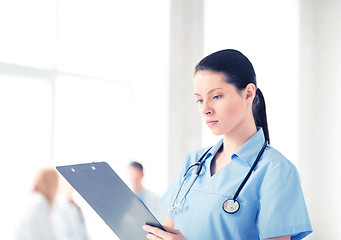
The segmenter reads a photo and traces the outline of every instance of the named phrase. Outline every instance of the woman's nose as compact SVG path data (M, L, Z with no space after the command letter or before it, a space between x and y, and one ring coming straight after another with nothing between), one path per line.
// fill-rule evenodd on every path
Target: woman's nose
M212 114L212 108L209 106L210 105L204 102L202 105L202 107L201 111L203 115L208 115Z

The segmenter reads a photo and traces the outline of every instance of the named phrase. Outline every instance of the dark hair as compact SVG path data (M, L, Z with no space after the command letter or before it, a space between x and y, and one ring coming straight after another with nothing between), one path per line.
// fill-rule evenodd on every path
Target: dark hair
M257 88L256 74L252 65L248 58L238 51L233 49L226 49L211 54L202 59L195 67L195 73L205 70L222 73L225 77L226 82L234 85L239 92L246 88L249 83L253 83L257 89L255 98L254 99L252 107L253 114L256 126L259 126L263 128L265 139L270 143L268 127L267 122L265 101L262 93L259 88Z
M130 163L129 166L132 167L138 168L139 170L143 171L143 167L141 163L134 161Z

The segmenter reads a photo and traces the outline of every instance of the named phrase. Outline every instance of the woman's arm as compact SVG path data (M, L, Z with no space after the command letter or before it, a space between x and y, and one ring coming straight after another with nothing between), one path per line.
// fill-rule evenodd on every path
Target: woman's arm
M266 240L290 240L291 238L291 236L289 235L285 235L287 236L283 236L271 238L265 239Z

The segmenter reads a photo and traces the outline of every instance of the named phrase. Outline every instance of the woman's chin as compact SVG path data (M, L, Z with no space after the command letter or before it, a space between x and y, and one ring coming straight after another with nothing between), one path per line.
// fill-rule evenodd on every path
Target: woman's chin
M210 128L210 129L212 133L213 134L217 136L224 135L222 132L217 129Z

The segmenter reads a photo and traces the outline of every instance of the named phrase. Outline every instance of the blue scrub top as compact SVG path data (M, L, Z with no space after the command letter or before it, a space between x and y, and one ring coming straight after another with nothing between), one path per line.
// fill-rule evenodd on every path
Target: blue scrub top
M223 209L223 203L228 199L232 199L235 193L250 169L265 141L262 128L258 128L258 130L237 152L232 155L232 161L212 176L210 172L211 161L224 142L220 140L206 155L203 160L203 167L199 176L184 200L181 206L172 213L167 213L174 221L175 228L180 230L187 240L205 240L209 239L220 240L226 239L237 240L255 240L287 235L291 235L293 240L302 239L312 232L311 224L302 191L298 172L295 166L280 153L268 144L256 167L237 198L240 204L240 210L233 214L226 213ZM170 209L180 185L184 173L192 164L196 162L207 149L202 149L188 154L183 168L176 180L162 198L162 205L165 210ZM188 172L186 179L178 197L177 202L181 200L195 177L196 167Z

